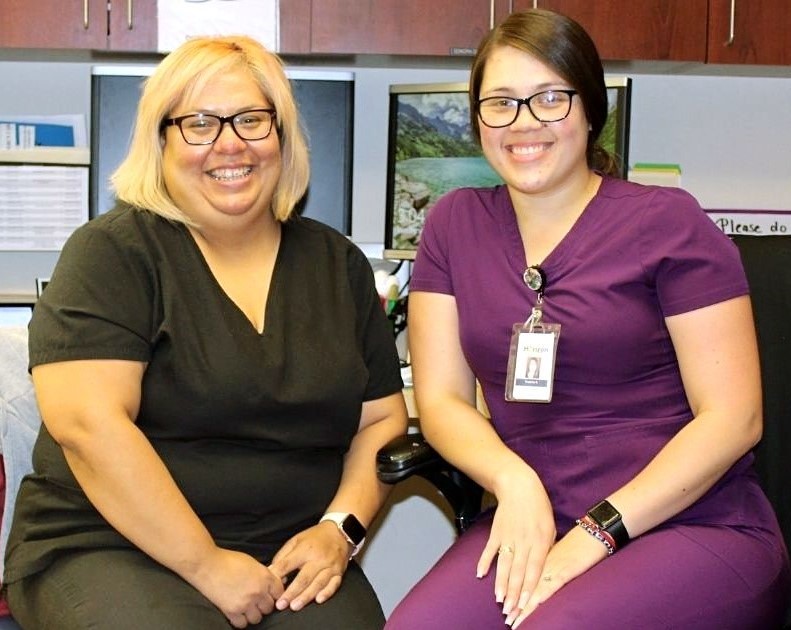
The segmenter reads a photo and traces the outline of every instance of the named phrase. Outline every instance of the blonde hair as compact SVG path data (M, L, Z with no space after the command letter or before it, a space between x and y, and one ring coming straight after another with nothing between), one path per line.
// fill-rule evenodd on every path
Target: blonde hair
M111 183L118 199L140 209L145 209L171 220L191 225L192 221L171 199L163 180L163 121L170 116L173 108L192 93L198 91L215 77L240 68L247 69L265 97L271 102L277 113L276 122L281 151L282 169L272 200L272 212L277 220L286 221L307 189L309 177L309 160L307 148L291 86L279 57L266 49L258 42L248 36L225 36L221 37L200 37L189 40L167 56L145 82L140 101L129 151L123 161L111 177Z

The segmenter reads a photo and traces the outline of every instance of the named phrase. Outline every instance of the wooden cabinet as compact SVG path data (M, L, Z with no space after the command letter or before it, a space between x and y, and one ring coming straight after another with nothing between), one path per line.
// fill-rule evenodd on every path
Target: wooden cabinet
M708 56L707 61L711 63L729 63L779 65L791 65L791 39L788 34L791 29L791 2L787 0L709 0Z
M107 49L118 51L148 51L152 52L157 50L157 0L110 0L109 4Z
M513 10L521 10L536 6L565 14L579 22L592 37L602 58L608 60L662 60L703 62L706 58L708 0L645 0L625 2L621 0L537 0L513 0ZM755 0L742 0L749 3Z
M156 0L38 0L34 3L27 0L0 0L0 48L72 48L105 50L156 51Z
M654 60L685 61L732 64L791 65L791 39L787 36L791 26L791 2L787 0L641 0L635 3L615 0L511 0L512 10L520 10L536 6L561 12L580 22L592 36L604 60Z
M483 36L489 30L493 20L491 2L484 0L289 0L281 5L281 53L341 54L430 55L439 56L472 54Z
M706 58L708 0L641 0L637 3L613 0L488 0L360 0L290 0L281 4L281 52L304 54L377 54L442 55L472 53L493 22L503 19L509 10L522 10L536 6L561 12L579 21L592 36L604 59L641 59L703 62Z

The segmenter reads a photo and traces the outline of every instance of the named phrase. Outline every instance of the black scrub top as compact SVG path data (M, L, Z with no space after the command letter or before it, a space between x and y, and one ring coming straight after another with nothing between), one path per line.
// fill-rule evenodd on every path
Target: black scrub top
M30 327L30 366L77 359L122 359L147 362L137 423L159 454L181 490L220 546L247 552L265 563L291 535L315 523L337 491L345 453L359 426L362 403L398 392L402 385L392 329L380 305L370 265L362 252L345 237L321 223L297 216L284 223L266 309L265 330L260 334L220 287L187 229L148 212L121 205L76 230L65 246L49 284L36 307ZM43 427L33 452L34 473L22 481L7 551L6 583L41 570L68 550L130 545L92 507L68 467L61 449Z

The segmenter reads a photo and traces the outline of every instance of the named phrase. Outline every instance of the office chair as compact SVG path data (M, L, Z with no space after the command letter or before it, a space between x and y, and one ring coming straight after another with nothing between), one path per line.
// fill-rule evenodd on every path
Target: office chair
M764 423L763 439L755 450L755 467L765 491L777 514L787 547L791 549L791 432L791 236L755 236L737 235L732 238L739 249L749 283L756 326L762 376ZM419 433L412 433L395 440L381 450L377 458L378 477L385 483L397 483L416 474L434 484L453 509L457 532L462 533L481 509L483 493L480 487L441 458ZM783 628L791 630L791 606Z
M457 533L463 533L482 508L483 491L481 487L461 472L444 461L428 443L420 433L411 433L395 439L378 452L377 459L377 472L379 479L385 483L394 484L416 475L426 479L436 487L450 505L454 515L454 523Z

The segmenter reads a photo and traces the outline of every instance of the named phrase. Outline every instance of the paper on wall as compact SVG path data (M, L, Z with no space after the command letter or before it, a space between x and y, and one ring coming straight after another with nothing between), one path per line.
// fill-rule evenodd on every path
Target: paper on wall
M89 190L89 166L72 166L0 164L0 251L59 251L73 231L88 220Z
M277 51L279 46L279 0L157 0L158 20L158 51L169 52L175 49L190 37L204 35L227 35L244 34L254 37L270 50Z
M771 236L791 236L791 209L785 210L706 209L706 213L725 234L732 235Z

